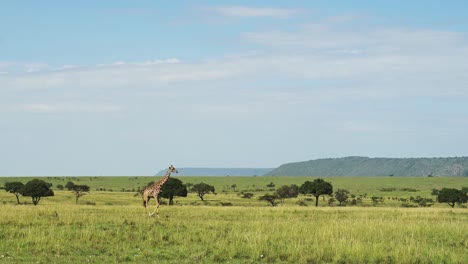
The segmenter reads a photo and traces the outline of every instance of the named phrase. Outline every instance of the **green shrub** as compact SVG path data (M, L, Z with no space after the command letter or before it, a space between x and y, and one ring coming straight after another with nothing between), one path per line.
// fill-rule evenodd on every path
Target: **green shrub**
M386 192L391 192L396 190L396 188L392 187L387 187L379 189L379 191Z

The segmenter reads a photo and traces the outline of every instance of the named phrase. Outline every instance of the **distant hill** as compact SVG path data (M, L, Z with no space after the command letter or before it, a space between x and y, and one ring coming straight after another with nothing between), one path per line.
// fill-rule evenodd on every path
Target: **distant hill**
M468 177L468 157L438 158L380 158L358 157L346 157L342 158L335 158L321 159L284 164L265 175L272 176L392 176L461 176Z
M179 173L175 175L184 176L261 176L274 169L275 168L177 168ZM158 172L156 176L163 176L167 172L167 168Z

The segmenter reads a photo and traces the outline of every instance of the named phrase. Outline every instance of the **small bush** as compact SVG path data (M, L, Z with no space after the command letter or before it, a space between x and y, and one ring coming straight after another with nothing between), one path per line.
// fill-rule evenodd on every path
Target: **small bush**
M380 191L385 192L391 192L396 190L396 188L392 187L387 187L379 189Z
M300 199L302 200L298 200L296 203L297 205L302 206L308 206L306 202L304 201L306 200Z
M410 197L410 201L417 204L421 207L429 207L433 205L434 203L434 201L432 199L424 198L420 196L416 196L418 197Z
M249 199L253 197L255 195L252 193L242 193L241 196L241 198Z
M400 191L415 192L419 191L419 190L412 188L403 188L401 189L400 190Z
M384 198L383 197L373 196L371 197L373 205L375 206L380 203L383 203L384 202Z
M401 207L412 208L418 207L418 205L406 202L404 203L403 204L402 202Z

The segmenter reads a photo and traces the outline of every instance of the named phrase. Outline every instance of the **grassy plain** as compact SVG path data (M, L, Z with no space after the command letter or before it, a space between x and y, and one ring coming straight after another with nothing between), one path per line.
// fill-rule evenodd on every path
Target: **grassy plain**
M463 186L468 186L468 177L321 177L332 183L334 190L339 189L346 189L355 195L366 194L369 196L399 196L406 197L419 195L424 197L430 195L432 189L449 188L459 188ZM318 177L280 177L276 176L242 177L234 176L212 177L196 177L178 176L175 173L173 177L179 178L184 183L189 183L193 184L204 182L214 186L217 193L221 194L226 193L230 194L241 191L252 192L256 194L263 194L272 190L265 186L273 181L275 188L285 185L295 184L299 186L307 180L311 181ZM42 179L53 184L55 189L58 184L65 185L69 180L77 184L85 184L91 187L91 191L102 189L115 192L136 190L139 187L146 186L148 182L152 182L162 177L140 176L128 176L112 177L108 176L92 177L39 177ZM25 183L35 177L0 177L0 186L4 186L5 181L19 181ZM393 186L396 190L393 192L382 192L380 189ZM404 188L412 188L418 191L409 193L400 190ZM235 189L230 188L233 185L237 185Z
M354 207L325 207L326 202L321 202L322 207L298 206L293 199L278 207L268 207L266 203L254 199L243 199L237 196L238 191L251 191L259 195L270 191L265 185L272 182L278 187L285 184L301 184L312 177L179 177L185 183L197 183L202 181L215 186L218 194L206 196L208 202L202 203L193 193L185 198L177 197L175 206L163 206L159 209L162 216L149 218L144 213L139 196L134 198L134 192L122 192L117 190L130 190L145 185L156 177L82 177L78 183L91 185L91 193L81 197L79 205L75 205L74 195L67 191L55 191L55 196L43 198L37 207L30 204L16 205L16 197L2 190L0 195L0 262L7 263L243 263L466 263L468 256L468 208L451 208L447 205L437 204L431 208L402 208L390 199L377 207L371 207L369 202ZM345 188L356 194L392 196L420 196L429 197L432 188L468 186L468 178L398 178L394 177L378 178L337 178L326 178L336 188ZM25 183L32 178L0 178L0 187L6 181L20 180ZM54 184L65 184L68 179L63 180L52 178L45 180ZM395 192L380 192L383 187L395 187ZM415 188L416 192L403 192L401 188ZM113 191L95 191L98 187ZM234 206L219 206L229 202ZM30 202L25 196L20 200ZM230 188L234 184L238 185L236 189Z

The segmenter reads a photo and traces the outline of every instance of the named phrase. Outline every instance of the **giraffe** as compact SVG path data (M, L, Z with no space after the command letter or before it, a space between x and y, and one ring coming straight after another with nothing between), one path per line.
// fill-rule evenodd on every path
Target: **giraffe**
M155 210L151 213L149 213L149 217L150 216L154 215L155 212L157 216L159 216L158 212L159 204L158 196L160 192L162 186L168 179L172 171L173 172L178 173L177 169L172 165L171 165L163 178L157 181L156 181L151 185L145 188L144 192L143 193L143 203L145 208L145 212L147 211L147 207L150 197L154 197L156 204Z

